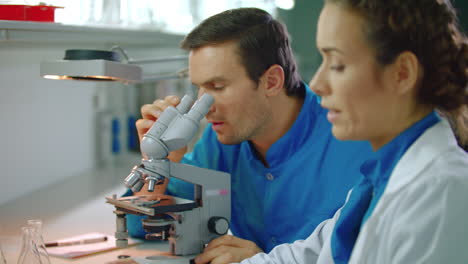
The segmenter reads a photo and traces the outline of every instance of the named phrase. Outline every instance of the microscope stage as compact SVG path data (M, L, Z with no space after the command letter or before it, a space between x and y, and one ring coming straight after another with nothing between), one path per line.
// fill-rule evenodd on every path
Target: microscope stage
M108 203L113 204L117 209L128 213L137 214L143 214L151 216L158 214L174 212L178 212L187 211L199 207L195 201L174 196L166 195L162 195L154 200L154 195L150 201L148 198L148 196L143 195L139 196L131 196L116 198L110 197L106 197Z

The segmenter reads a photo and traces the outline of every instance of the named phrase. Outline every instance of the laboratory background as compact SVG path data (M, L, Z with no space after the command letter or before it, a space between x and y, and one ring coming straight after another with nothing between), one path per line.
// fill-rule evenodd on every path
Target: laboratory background
M259 7L269 12L286 24L292 39L292 45L303 80L308 82L320 63L320 56L315 48L315 34L316 24L322 4L321 0L96 0L72 0L16 1L0 0L0 236L0 244L6 252L18 241L8 240L8 236L22 232L17 227L22 223L9 224L15 219L10 215L20 215L26 219L44 218L44 235L47 240L47 230L55 227L43 216L52 214L56 218L77 217L67 215L66 211L71 211L91 201L105 204L104 195L115 186L124 189L121 181L140 157L139 144L134 125L142 105L172 94L181 95L194 93L194 89L186 77L187 53L179 48L179 43L188 32L205 18L228 9L240 7ZM142 82L59 80L46 79L41 76L41 67L45 63L63 59L66 49L117 50L125 60L143 61L139 66L142 70ZM36 6L40 4L49 9L40 17L12 17L4 5L25 5ZM468 27L468 0L453 0L462 26L466 34ZM73 220L78 224L92 222L93 215L82 215ZM83 190L80 178L88 180L93 190ZM55 236L68 234L65 230ZM112 207L108 205L108 210L112 215Z

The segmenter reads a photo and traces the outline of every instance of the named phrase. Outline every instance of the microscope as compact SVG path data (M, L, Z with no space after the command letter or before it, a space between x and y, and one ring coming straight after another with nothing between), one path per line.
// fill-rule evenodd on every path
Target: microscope
M192 200L161 194L156 199L143 195L117 198L115 194L111 197L106 197L107 202L115 206L116 222L116 244L119 248L128 246L128 235L126 225L126 214L144 215L148 217L142 220L144 229L148 232L147 238L152 239L169 240L170 250L173 255L189 255L201 253L205 245L215 238L228 232L231 215L231 199L230 174L217 171L169 161L167 157L170 152L186 146L198 130L199 122L208 112L215 99L209 94L205 94L192 105L193 101L188 95L183 97L180 103L176 108L171 106L165 109L158 119L143 137L140 145L142 156L141 164L133 167L132 172L124 179L124 184L135 192L140 191L146 182L149 193L153 192L156 185L163 184L166 178L175 178L194 184L194 196Z

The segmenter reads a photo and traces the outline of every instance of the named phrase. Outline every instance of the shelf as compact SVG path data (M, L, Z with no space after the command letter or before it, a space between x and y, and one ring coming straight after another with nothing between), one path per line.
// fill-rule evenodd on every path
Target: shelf
M65 25L57 23L48 23L32 22L14 21L0 20L0 43L5 42L22 42L45 43L73 43L77 44L96 43L115 43L133 45L145 45L172 46L182 40L182 35L168 33L155 30L141 29L128 29L88 26L81 26Z

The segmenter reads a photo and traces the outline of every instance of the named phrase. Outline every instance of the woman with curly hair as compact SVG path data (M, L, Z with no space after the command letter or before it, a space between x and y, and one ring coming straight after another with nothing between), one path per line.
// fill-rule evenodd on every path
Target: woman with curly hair
M467 104L468 54L467 39L457 27L456 15L449 0L326 0L318 22L317 46L324 59L309 86L321 97L321 105L328 110L327 118L331 122L333 135L340 140L367 140L374 150L374 156L361 166L362 180L349 192L345 205L335 213L334 217L321 223L307 239L277 246L268 254L261 253L241 263L468 263L468 154L460 146L467 146Z

